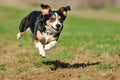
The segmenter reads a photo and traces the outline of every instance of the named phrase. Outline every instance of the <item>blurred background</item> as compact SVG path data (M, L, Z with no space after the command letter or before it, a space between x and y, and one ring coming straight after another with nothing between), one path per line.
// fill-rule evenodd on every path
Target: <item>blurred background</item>
M5 6L14 6L18 7L29 6L34 6L39 4L40 3L44 3L49 4L53 6L57 6L68 5L69 4L73 7L84 7L99 8L104 8L108 7L106 8L111 7L120 7L120 0L73 0L75 1L69 0L50 0L52 1L48 0L8 0L10 1L6 0L0 0L0 5Z

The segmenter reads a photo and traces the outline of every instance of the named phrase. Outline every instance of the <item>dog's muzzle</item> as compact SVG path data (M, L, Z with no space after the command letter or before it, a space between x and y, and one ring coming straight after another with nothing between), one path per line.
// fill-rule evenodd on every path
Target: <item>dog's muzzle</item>
M55 28L52 26L53 29L58 32L60 31L62 26L60 24L56 24L56 28Z

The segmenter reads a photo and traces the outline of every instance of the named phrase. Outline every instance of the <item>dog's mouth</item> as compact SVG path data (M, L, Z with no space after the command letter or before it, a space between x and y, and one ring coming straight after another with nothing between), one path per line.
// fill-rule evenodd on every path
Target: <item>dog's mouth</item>
M60 28L55 28L52 26L51 25L52 29L53 29L58 32L60 31Z

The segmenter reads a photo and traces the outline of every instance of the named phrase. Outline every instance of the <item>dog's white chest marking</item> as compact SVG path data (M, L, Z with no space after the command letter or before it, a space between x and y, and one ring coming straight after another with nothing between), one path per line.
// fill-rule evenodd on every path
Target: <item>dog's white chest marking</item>
M54 36L47 33L43 33L44 39L45 37L45 42L47 43L50 38L54 38L52 37Z

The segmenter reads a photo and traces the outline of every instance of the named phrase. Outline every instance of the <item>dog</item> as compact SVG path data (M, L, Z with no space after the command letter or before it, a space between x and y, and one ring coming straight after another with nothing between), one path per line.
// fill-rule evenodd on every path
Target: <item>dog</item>
M42 10L40 11L33 11L22 19L19 27L19 33L17 35L17 39L19 39L26 33L28 28L30 28L32 40L36 48L38 48L39 52L42 57L46 57L46 55L45 51L50 49L56 45L60 35L63 28L63 23L65 20L67 16L67 12L71 10L70 6L62 7L55 11L52 10L50 6L45 4L41 4L41 6Z

